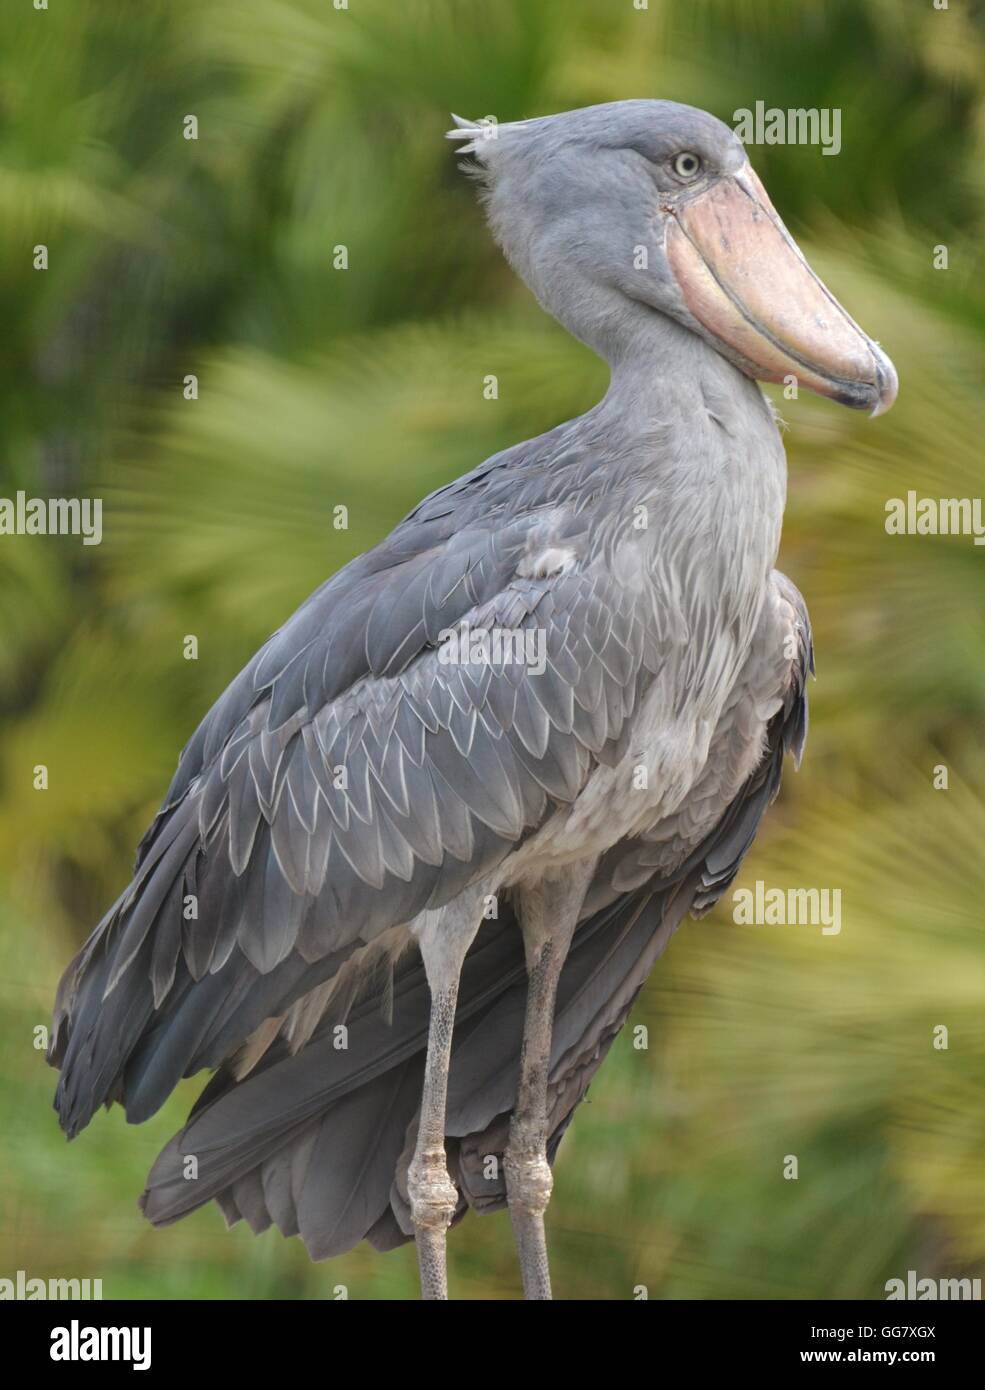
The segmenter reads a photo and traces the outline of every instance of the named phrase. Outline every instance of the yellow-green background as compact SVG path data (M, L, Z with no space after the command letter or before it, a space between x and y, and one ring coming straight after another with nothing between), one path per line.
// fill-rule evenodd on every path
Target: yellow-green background
M148 1228L134 1206L147 1168L199 1089L190 1081L149 1125L129 1129L114 1110L67 1147L49 1105L54 1082L31 1031L47 1021L59 970L127 878L133 850L194 724L258 644L326 575L380 537L421 495L497 450L586 409L605 388L605 368L549 321L504 266L444 136L449 112L514 119L626 96L694 102L725 119L753 104L841 108L843 152L778 146L750 151L777 205L822 275L900 368L899 405L877 422L812 398L782 403L792 478L781 562L809 601L819 659L807 756L760 835L741 882L842 888L843 931L733 926L725 909L682 929L632 1018L650 1028L647 1052L619 1038L562 1147L549 1223L559 1296L732 1298L879 1297L892 1275L981 1274L985 1255L983 941L985 552L968 538L889 538L883 525L887 497L979 495L983 476L985 49L980 4L918 0L648 0L437 0L243 0L51 0L47 12L8 0L0 33L0 431L4 443L0 492L103 497L105 541L0 537L0 1274L101 1276L107 1296L324 1297L344 1282L353 1298L413 1295L413 1248L311 1266L298 1242L225 1229L214 1206L163 1233ZM454 1294L511 1297L518 1289L507 1218L468 1219L450 1238ZM49 246L50 269L31 268L35 244ZM181 398L188 372L199 375L199 401ZM350 530L330 526L336 504L349 506ZM349 270L332 270L331 250L348 245ZM198 662L181 658L187 633L199 636ZM36 763L50 767L48 791L31 786ZM199 117L198 142L181 138L186 114ZM482 399L487 373L499 376L499 401ZM782 1179L786 1154L799 1156L799 1180ZM949 1050L931 1046L937 1024L949 1027ZM949 768L949 790L932 787L936 765ZM932 268L937 245L948 247L949 269Z

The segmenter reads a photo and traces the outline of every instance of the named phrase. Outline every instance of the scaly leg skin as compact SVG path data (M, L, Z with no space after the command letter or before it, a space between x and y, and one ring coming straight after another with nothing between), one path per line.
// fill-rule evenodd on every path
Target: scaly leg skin
M407 1178L412 1220L415 1228L422 1296L426 1300L447 1300L446 1235L457 1205L458 1194L447 1173L445 1146L445 1120L448 1074L460 975L465 956L482 919L471 893L450 908L424 914L418 935L431 997L426 1064L417 1141Z
M545 883L516 895L527 960L528 987L517 1098L511 1119L509 1139L504 1157L508 1201L526 1300L548 1300L552 1298L544 1221L554 1181L546 1153L548 1134L547 1096L557 987L595 862L590 866L575 866L565 883Z

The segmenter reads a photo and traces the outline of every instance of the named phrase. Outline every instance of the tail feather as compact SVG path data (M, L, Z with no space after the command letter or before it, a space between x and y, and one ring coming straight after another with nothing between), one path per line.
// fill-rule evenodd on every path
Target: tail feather
M189 1121L156 1161L140 1204L152 1223L168 1224L214 1197L229 1219L245 1218L255 1230L275 1223L285 1235L300 1233L314 1260L337 1255L367 1237L388 1248L411 1235L405 1172L415 1141L427 1035L428 995L422 966L416 959L397 976L392 1026L386 1024L370 999L350 1018L348 1048L337 1051L327 1025L298 1055L272 1049L254 1073L238 1082L227 1072L216 1076ZM462 1193L460 1209L493 1210L505 1203L501 1162L490 1166L489 1154L502 1155L515 1096L526 989L522 938L509 914L483 927L463 971L449 1082L447 1126L450 1166ZM668 894L641 893L624 898L580 926L561 977L552 1065L552 1134L550 1157L650 969L687 907L668 911ZM197 1180L189 1183L183 1174L190 1154L197 1159Z

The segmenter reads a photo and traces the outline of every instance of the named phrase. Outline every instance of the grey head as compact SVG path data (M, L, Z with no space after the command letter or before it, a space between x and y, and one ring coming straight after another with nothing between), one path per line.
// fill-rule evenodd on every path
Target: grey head
M661 100L628 100L510 124L457 121L448 138L463 141L460 152L470 155L482 180L490 225L509 261L552 315L613 365L654 343L655 314L697 335L748 377L777 382L794 378L805 388L876 415L891 407L898 380L890 360L845 311L811 269L779 217L735 133L719 119L697 108Z

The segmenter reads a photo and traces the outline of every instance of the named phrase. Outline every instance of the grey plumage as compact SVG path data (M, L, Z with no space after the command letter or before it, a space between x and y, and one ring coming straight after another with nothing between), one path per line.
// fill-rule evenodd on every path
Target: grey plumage
M588 861L590 882L558 988L548 1091L549 1159L653 964L685 914L707 912L730 884L778 787L784 753L800 758L806 727L805 678L813 666L807 613L794 587L773 569L782 516L786 465L771 410L731 349L713 347L678 285L645 207L677 197L661 162L684 141L729 181L747 168L743 148L715 118L667 103L630 102L501 128L494 140L472 135L493 228L513 262L557 318L611 361L611 390L588 414L494 457L423 501L384 541L327 581L261 649L206 716L185 749L161 810L140 845L133 880L65 974L57 1000L50 1059L62 1072L55 1101L65 1131L74 1136L104 1101L120 1101L134 1122L155 1113L182 1075L216 1069L186 1125L155 1163L141 1205L161 1225L214 1198L229 1218L301 1234L315 1259L341 1252L365 1237L387 1249L413 1233L406 1177L414 1147L429 1021L428 980L414 941L415 925L488 890L500 904L465 958L455 1018L445 1129L457 1216L504 1205L504 1181L485 1172L484 1156L504 1153L516 1094L527 979L515 894ZM543 670L507 658L448 661L456 639L501 629L541 650ZM645 272L632 269L636 242L652 250ZM196 1154L198 1181L183 1180L182 1156Z

